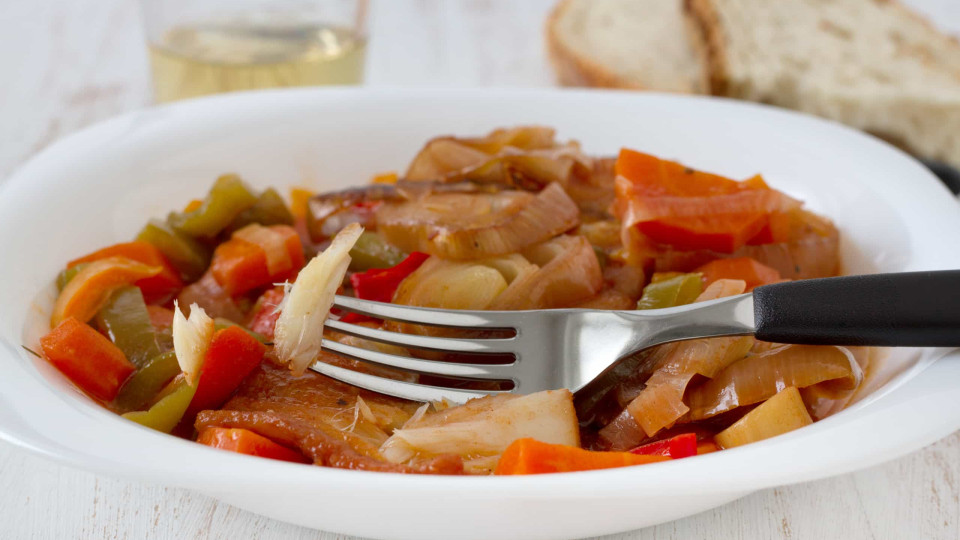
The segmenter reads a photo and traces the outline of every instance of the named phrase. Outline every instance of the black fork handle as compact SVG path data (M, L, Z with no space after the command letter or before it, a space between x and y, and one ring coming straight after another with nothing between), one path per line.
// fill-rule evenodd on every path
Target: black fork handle
M960 270L949 270L867 275L805 280L761 286L754 290L756 338L767 341L798 344L895 346L931 346L960 347Z

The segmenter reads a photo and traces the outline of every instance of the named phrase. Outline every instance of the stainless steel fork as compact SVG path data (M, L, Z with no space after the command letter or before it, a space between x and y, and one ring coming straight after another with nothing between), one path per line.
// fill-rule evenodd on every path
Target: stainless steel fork
M504 392L527 393L556 388L581 389L632 353L660 344L690 339L753 334L760 340L799 344L904 346L960 346L960 271L951 270L804 280L758 287L751 293L673 308L654 310L612 311L568 309L529 311L459 311L410 307L337 296L334 306L346 311L399 322L462 329L500 329L514 332L514 336L473 339L425 336L370 328L330 318L325 327L356 337L404 347L470 355L506 354L514 359L506 364L437 361L393 355L325 339L323 349L365 362L417 373L457 379L512 382L512 390L468 390L398 381L317 362L310 369L350 384L389 395L420 401L448 399L459 403L471 398Z

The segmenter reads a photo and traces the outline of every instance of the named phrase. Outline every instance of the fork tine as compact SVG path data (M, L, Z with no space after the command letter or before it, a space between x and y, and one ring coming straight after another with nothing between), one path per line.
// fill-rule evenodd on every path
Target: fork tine
M439 351L469 353L511 353L516 342L514 338L466 339L432 337L375 329L344 322L337 320L328 319L324 324L325 327L351 335L384 343Z
M510 393L508 391L496 390L485 391L479 390L465 390L424 385L393 380L362 373L320 362L315 362L309 369L345 383L372 391L397 397L421 402L449 400L462 403L470 399L503 393Z
M492 328L509 329L517 326L517 312L468 311L462 310L448 310L413 307L395 304L378 302L337 295L333 306L343 309L376 318L445 327L484 328Z
M511 364L502 364L482 365L424 360L383 353L350 345L327 339L322 339L322 348L332 352L368 362L427 374L476 379L512 380L505 368L512 369Z

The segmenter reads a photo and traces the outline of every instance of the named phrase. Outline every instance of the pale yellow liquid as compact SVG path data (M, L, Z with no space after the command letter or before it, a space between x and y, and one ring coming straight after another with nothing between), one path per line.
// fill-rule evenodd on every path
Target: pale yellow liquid
M210 26L180 27L169 31L159 43L149 46L156 101L163 102L229 91L282 87L342 84L357 84L362 81L366 41L351 31L334 27L314 26L257 27L245 26Z

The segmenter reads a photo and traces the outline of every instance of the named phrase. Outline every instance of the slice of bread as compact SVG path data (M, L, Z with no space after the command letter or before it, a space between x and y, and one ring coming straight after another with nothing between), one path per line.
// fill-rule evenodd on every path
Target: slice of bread
M918 155L960 166L960 43L936 30L932 24L892 0L683 0L705 57L712 93L778 105L830 118L878 135Z
M566 85L642 89L689 93L704 93L708 91L707 78L700 56L693 48L694 41L686 35L689 31L681 0L562 0L554 9L547 22L546 34L547 48L560 82Z

